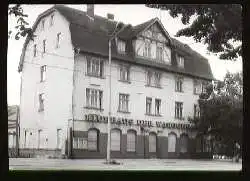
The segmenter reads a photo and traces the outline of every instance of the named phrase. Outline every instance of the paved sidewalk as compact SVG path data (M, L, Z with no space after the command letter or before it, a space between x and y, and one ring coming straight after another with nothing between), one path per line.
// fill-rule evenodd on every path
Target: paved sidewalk
M227 161L219 161L211 160L207 161L197 160L192 160L170 159L114 159L118 162L122 164L118 165L110 165L104 164L105 160L103 159L78 159L74 160L66 159L50 159L28 158L9 158L9 169L12 170L230 170L240 171L242 168L242 163L234 163L230 161L226 162Z

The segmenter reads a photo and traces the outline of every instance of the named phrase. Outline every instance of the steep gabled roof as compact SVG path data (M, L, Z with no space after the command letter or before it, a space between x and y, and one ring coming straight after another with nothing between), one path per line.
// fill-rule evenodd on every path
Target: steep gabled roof
M208 60L203 57L188 46L175 39L170 37L166 31L158 18L154 18L150 20L141 24L134 26L129 25L125 25L125 28L117 36L122 39L126 41L127 47L126 49L129 50L126 55L121 55L116 52L115 41L112 42L112 58L118 60L125 61L146 66L154 67L160 69L177 73L185 74L202 78L210 80L214 79L212 73ZM90 20L86 15L86 12L71 8L61 5L54 5L51 9L47 10L45 14L50 12L56 10L61 14L68 20L70 24L70 28L72 44L75 48L80 48L81 52L84 52L99 55L108 58L108 34L114 31L117 23L116 21L111 21L106 18L96 15L94 17L94 21ZM133 55L130 51L132 50L132 39L151 25L155 23L153 22L158 22L165 34L170 39L172 48L172 54L176 53L180 54L185 57L185 62L184 69L181 69L176 66L175 57L176 56L172 56L172 65L168 65L147 60L135 57ZM20 62L19 70L20 72L22 67L23 56L22 55ZM37 20L34 26L35 27L38 22L42 16L40 15ZM25 50L25 44L24 47Z

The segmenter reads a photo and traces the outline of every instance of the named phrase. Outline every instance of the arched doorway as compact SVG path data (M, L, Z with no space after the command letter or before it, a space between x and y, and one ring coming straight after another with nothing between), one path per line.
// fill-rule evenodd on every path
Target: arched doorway
M180 153L187 153L188 151L188 135L184 133L184 135L183 133L180 137Z
M176 137L177 137L175 133L173 132L172 132L168 134L168 152L171 153L176 152Z

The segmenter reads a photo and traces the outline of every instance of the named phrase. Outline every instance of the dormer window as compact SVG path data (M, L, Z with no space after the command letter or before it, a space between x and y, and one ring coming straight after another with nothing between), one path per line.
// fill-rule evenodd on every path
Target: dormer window
M45 20L44 19L40 22L42 23L41 26L42 32L45 28Z
M151 44L149 40L146 40L145 42L144 53L143 51L143 56L146 57L150 58L151 56Z
M126 48L125 44L126 45L125 42L126 41L119 40L117 41L118 51L120 53L125 53L125 46Z
M50 17L50 26L53 26L54 22L54 15L53 13Z
M183 69L184 65L184 57L179 55L177 55L177 63L178 67L182 67Z
M159 61L163 61L164 57L163 59L164 56L163 55L163 47L158 45L156 49L156 59Z

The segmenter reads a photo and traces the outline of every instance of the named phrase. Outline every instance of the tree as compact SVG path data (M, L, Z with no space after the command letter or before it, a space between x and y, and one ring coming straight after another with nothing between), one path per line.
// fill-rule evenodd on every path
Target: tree
M200 94L199 104L201 111L201 116L198 118L189 118L196 126L198 133L198 135L205 136L209 135L213 137L216 142L226 146L228 155L232 155L232 149L237 142L241 147L242 143L242 133L243 111L243 78L242 73L238 73L234 74L227 73L223 81L219 82L215 86L209 85L207 88L207 94ZM211 87L214 89L211 92Z
M27 35L28 35L32 40L34 36L33 33L32 28L28 27L29 23L24 19L28 17L28 15L26 14L24 14L23 9L20 4L15 5L9 6L8 11L8 16L10 16L14 15L17 20L17 26L16 24L15 28L17 31L15 35L15 39L18 40L19 40L21 36L24 37ZM12 32L11 29L8 33L8 37L9 39L12 33Z
M220 59L227 59L234 60L242 55L242 48L241 44L242 40L242 19L241 17L242 9L241 5L237 4L204 4L198 5L194 4L190 5L180 5L150 4L145 5L151 8L157 8L163 10L168 10L171 16L174 18L181 16L181 20L184 25L189 25L189 26L178 31L176 35L177 37L182 36L193 37L196 42L202 42L204 39L204 44L208 45L207 49L213 53L219 54ZM190 26L190 18L194 16L194 20ZM238 44L240 45L233 45Z

